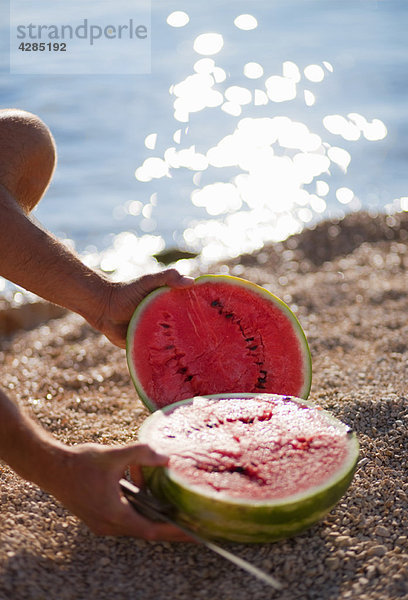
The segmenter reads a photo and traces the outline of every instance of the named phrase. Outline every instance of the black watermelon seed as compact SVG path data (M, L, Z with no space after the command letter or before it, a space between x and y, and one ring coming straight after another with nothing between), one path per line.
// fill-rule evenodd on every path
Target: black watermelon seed
M160 325L164 328L170 328L170 325L166 323L160 323Z
M258 345L252 345L254 346L250 346L249 349L249 350L253 351L251 350L256 350L258 347Z
M248 342L252 341L256 338L253 337L249 337L244 339L246 340L244 341Z
M225 316L228 320L229 319L233 317L233 313L227 313L229 314L225 314Z
M193 379L193 375L190 375L186 377L184 381L187 382L191 381Z

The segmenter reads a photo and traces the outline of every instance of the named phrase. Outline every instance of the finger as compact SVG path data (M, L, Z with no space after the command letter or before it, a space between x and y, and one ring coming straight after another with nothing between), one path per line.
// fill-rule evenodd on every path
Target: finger
M119 467L124 467L130 464L152 466L163 466L168 465L169 457L159 453L146 444L137 443L123 447L114 447L107 450L110 453L111 457Z
M190 277L181 275L176 269L169 269L155 274L143 276L138 281L146 294L161 286L167 285L171 287L180 288L189 287L193 285L194 279Z
M97 519L96 514L90 515L88 519L83 517L93 531L98 535L128 536L151 541L187 541L192 542L194 540L176 526L170 524L152 521L148 519L138 512L118 490L118 499L112 504L106 519L101 516ZM119 499L119 505L116 503Z
M179 528L170 524L164 523L159 523L149 520L144 517L133 508L125 498L124 500L128 506L129 511L124 520L124 524L122 527L122 535L126 535L145 539L151 541L169 541L192 542L193 540Z
M182 275L174 269L166 271L168 272L166 284L171 287L182 288L191 287L194 283L195 279L189 276ZM176 275L169 274L174 271Z

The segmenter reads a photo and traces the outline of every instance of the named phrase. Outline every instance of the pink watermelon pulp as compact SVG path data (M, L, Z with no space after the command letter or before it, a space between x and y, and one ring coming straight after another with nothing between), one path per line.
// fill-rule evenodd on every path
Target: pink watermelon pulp
M235 277L210 275L197 278L193 287L186 289L159 288L150 294L139 304L129 325L127 343L127 355L130 372L137 391L147 406L153 410L192 396L229 392L278 393L307 398L311 382L311 363L309 350L302 328L294 315L284 303L264 288Z
M151 415L142 426L139 437L141 441L170 456L168 468L146 469L147 482L156 496L174 505L178 519L201 532L204 536L234 541L249 542L271 541L296 534L323 517L342 496L351 482L358 456L358 441L348 427L323 410L309 402L287 396L239 394L220 396L199 397L179 402Z

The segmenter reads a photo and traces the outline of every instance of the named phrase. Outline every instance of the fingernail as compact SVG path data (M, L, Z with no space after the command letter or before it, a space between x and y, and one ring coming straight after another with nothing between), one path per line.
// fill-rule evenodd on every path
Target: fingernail
M190 285L194 283L194 278L193 278L189 276L182 276L181 280L180 281L181 283L186 285Z
M156 456L157 460L162 461L162 462L167 464L167 463L169 460L169 456L156 452Z

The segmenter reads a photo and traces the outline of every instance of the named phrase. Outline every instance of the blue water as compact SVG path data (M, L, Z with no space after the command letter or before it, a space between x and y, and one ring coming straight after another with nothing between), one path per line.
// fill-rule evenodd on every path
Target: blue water
M52 130L58 147L59 162L54 181L36 213L38 219L60 237L72 239L79 252L102 252L112 247L119 232L130 231L139 239L153 239L144 249L178 245L199 249L227 230L216 226L229 222L223 248L228 253L228 236L234 237L233 209L218 215L208 214L206 208L192 204L192 192L216 182L227 183L244 171L238 165L222 168L208 167L193 181L196 171L188 168L169 169L170 177L155 178L147 182L138 181L133 173L149 156L163 157L165 150L172 146L179 150L194 145L197 152L204 154L225 136L233 133L240 119L283 116L304 124L326 144L343 148L349 152L351 161L346 174L336 165L302 186L307 192L316 193L315 180L328 182L331 191L324 198L325 210L299 213L299 206L288 205L287 215L295 220L300 227L318 219L360 208L387 210L399 209L400 198L408 196L407 142L408 136L408 52L407 47L408 5L406 1L347 1L295 0L175 2L163 1L152 3L152 73L148 75L120 76L29 76L8 74L7 21L4 17L1 29L0 106L21 108L38 114ZM265 90L265 80L272 75L282 75L282 64L289 60L299 68L301 77L296 98L280 102L269 101L265 106L243 105L241 115L233 116L216 107L191 113L188 123L174 119L174 96L169 93L170 86L183 81L194 72L193 65L201 57L192 48L198 34L216 32L223 36L225 46L211 59L226 72L226 80L213 86L223 94L229 85ZM368 120L378 119L385 125L387 134L383 139L371 141L362 137L352 142L330 132L322 124L326 115L346 115L357 112ZM302 70L310 64L323 66L323 61L333 68L324 67L324 80L318 83L306 80ZM259 23L255 30L243 31L234 26L234 18L243 13L254 15ZM191 19L185 27L175 29L166 23L167 15L176 10L184 10ZM243 66L251 61L261 64L265 72L262 78L253 81L243 75ZM250 240L243 240L242 251L257 246L267 238L267 229L257 237L256 227ZM350 204L339 203L334 192L342 186L351 189L355 197ZM144 144L145 136L157 132L157 146L151 151ZM307 107L303 95L304 88L315 94L315 104ZM242 232L237 229L232 253L239 251ZM211 223L211 234L196 229L197 223ZM260 206L269 220L274 207ZM173 142L173 133L181 128L180 144ZM147 206L144 214L128 214L131 202L135 213ZM280 148L280 155L293 158L293 152ZM236 212L255 210L244 203ZM223 251L215 243L213 255Z

